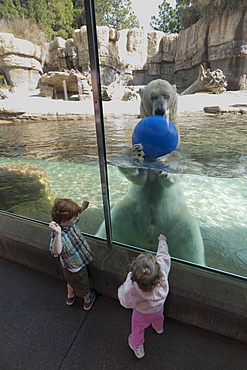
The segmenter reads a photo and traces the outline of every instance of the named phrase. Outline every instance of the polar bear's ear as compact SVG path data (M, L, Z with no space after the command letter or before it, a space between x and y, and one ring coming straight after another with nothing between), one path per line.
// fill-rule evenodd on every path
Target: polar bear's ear
M174 85L176 84L172 85L174 91L176 94L177 90L176 85Z
M139 94L141 98L143 97L145 88L141 87L140 89L139 87Z

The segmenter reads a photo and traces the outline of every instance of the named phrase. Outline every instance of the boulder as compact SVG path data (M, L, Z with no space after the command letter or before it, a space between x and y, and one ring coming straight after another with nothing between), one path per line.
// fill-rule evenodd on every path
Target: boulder
M25 163L15 163L17 164L2 163L0 166L0 209L6 211L31 218L47 221L50 219L50 212L55 198L52 192L48 181L43 170L37 165Z
M8 83L11 87L12 92L14 92L21 86L22 92L36 90L40 76L43 73L42 64L45 58L45 48L34 44L26 40L15 38L13 34L7 33L0 33L0 68L3 72Z
M61 72L57 71L49 72L45 74L41 77L39 86L40 88L40 92L41 96L46 97L56 97L60 96L64 94L64 89L66 89L69 96L77 94L84 97L82 98L91 98L92 94L91 89L91 80L88 75L89 74L84 74L77 71L71 70L62 71Z

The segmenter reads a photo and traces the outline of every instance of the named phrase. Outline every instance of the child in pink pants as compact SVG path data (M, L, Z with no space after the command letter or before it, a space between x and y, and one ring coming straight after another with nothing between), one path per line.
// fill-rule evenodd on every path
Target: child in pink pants
M161 334L163 330L164 317L163 313L164 307L164 303L167 297L169 290L168 279L171 263L171 259L169 254L165 236L161 234L158 238L159 242L156 256L149 252L140 254L133 262L129 273L124 283L118 288L118 297L122 306L126 308L133 308L132 319L132 330L128 340L129 346L134 352L137 358L141 358L145 356L144 347L144 330L151 324L157 333Z

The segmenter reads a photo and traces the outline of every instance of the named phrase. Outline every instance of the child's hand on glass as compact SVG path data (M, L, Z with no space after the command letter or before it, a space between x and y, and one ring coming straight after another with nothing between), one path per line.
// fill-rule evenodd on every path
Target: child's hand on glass
M168 239L162 234L160 234L158 238L159 241L164 240L166 241Z
M54 221L52 221L51 223L50 221L49 228L53 229L51 230L59 234L60 232L61 234L61 227Z

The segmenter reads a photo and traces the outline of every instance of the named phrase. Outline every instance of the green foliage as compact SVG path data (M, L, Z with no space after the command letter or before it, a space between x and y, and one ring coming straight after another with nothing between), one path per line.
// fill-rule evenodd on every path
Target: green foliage
M0 7L0 19L5 21L10 20L14 21L23 18L37 23L41 31L45 33L47 41L52 41L57 35L66 39L72 37L74 30L86 24L85 17L84 0L1 0ZM105 25L111 28L122 29L127 28L140 27L139 22L132 10L131 0L95 0L96 21L98 26ZM13 24L10 30L5 32L13 32L18 37L27 38L26 34L31 32L22 30L23 34L15 29ZM36 33L35 37L38 38Z
M131 6L131 0L96 0L95 6L96 20L97 25L102 26L107 26L111 28L114 28L118 30L132 28L136 27L140 27L139 21L133 12Z
M72 25L74 29L78 29L82 27L82 26L86 24L85 13L84 4L84 0L73 0L74 14L73 24Z
M18 8L15 4L15 1L11 0L1 0L0 7L0 18L7 19L12 19L19 16L19 10Z
M50 0L48 4L48 10L50 17L50 28L54 31L49 34L51 40L55 36L59 36L65 39L71 37L74 31L72 27L73 19L73 4L71 0Z
M86 24L85 15L84 0L1 0L0 5L0 32L11 32L17 37L27 39L38 44L53 40L57 35L66 39L72 37L74 30ZM168 33L177 33L182 29L186 28L197 22L201 18L210 20L218 14L222 14L223 11L247 10L247 0L177 0L175 10L164 0L158 7L159 12L158 16L152 16L150 25L154 30L158 30ZM138 19L133 12L131 0L95 0L96 23L100 26L107 26L118 30L136 27L140 27Z
M119 30L123 29L136 27L140 27L138 19L133 12L131 2L130 0L95 0L95 8L96 24L99 26L107 26ZM74 28L79 28L86 23L85 17L84 0L73 0L74 10Z
M158 6L159 12L158 17L152 16L150 25L154 30L158 30L162 31L166 33L178 33L181 29L185 29L194 24L200 19L203 18L209 21L218 14L221 14L226 11L230 12L238 10L245 11L247 10L247 0L237 0L177 0L175 10L164 0L162 4Z
M0 87L6 87L7 85L7 84L6 80L4 76L0 74Z
M209 21L213 19L214 17L223 13L224 12L230 12L238 10L245 11L247 10L247 1L243 0L176 0L178 12L182 28L186 28L197 22L199 19L203 18Z
M72 26L73 22L74 12L73 4L72 0L38 0L3 0L4 4L0 3L0 19L8 19L13 20L18 17L22 17L36 22L45 33L49 42L56 36L60 36L64 38L68 38L72 36L74 30Z
M150 26L155 30L163 31L164 32L169 34L172 33L178 33L181 29L178 9L175 10L164 0L163 3L158 6L158 17L152 16Z

